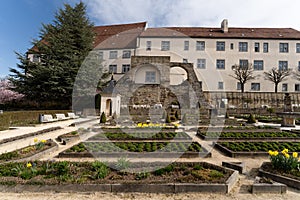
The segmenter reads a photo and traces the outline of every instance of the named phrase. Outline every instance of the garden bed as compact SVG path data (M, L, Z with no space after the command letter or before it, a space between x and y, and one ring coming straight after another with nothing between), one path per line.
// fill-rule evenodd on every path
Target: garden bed
M70 191L86 191L121 192L168 193L191 192L206 192L229 193L232 188L238 180L238 172L211 164L202 162L198 163L173 163L168 165L164 163L127 163L130 169L145 167L148 169L152 167L153 169L135 173L124 171L124 160L116 163L109 163L109 167L98 161L91 163L65 162L46 162L24 163L12 163L2 164L0 170L0 190L10 191L9 189L16 191L23 192L25 187L27 191L39 192L44 191L59 191L63 192ZM20 189L19 185L22 185L22 191Z
M116 132L103 132L105 133L100 133L88 139L89 140L102 140L106 139L113 140L191 140L191 137L187 134L184 132L161 132L157 133L149 132L136 132L132 133Z
M290 173L283 172L273 168L270 162L264 162L260 168L259 171L259 176L261 176L269 178L277 182L282 183L290 187L297 188L295 189L300 189L300 172L299 170L295 171L291 171Z
M118 157L122 156L135 157L145 157L149 158L158 157L205 157L211 157L211 153L209 152L198 143L196 142L134 142L85 142L74 146L67 150L59 154L59 157L68 157L72 158L81 157Z
M63 128L59 127L52 127L50 128L45 129L35 132L24 135L22 135L18 136L5 139L4 139L0 141L0 145L6 143L12 142L18 140L30 137L36 136L50 132L55 131Z
M266 140L271 141L285 141L300 140L300 134L289 132L284 131L282 132L267 132L263 131L259 132L254 131L256 132L221 132L223 133L215 132L200 132L202 133L197 132L197 136L205 140L254 140L258 140L262 141Z
M214 147L226 155L230 157L249 156L269 156L268 151L270 150L274 151L278 149L283 149L287 148L291 151L298 152L300 152L300 142L218 142L216 143L215 143Z
M38 158L42 155L52 150L57 147L57 144L50 139L50 140L41 141L35 144L36 145L31 145L14 151L1 154L0 155L0 162L16 161L24 159L29 159L29 158L33 159L37 159Z

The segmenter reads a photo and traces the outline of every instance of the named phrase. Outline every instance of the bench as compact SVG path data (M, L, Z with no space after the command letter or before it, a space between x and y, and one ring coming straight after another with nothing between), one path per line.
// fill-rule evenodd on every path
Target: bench
M66 120L70 119L70 117L66 117L65 114L55 114L57 119L60 120Z
M58 119L52 118L54 117L50 114L45 114L44 116L43 114L42 120L43 124L45 122L51 122L58 121Z
M76 119L80 117L74 114L76 113L67 113L69 118L72 119Z

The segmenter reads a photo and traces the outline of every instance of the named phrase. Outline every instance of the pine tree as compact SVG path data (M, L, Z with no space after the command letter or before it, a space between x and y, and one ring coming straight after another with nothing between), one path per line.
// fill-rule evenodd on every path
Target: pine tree
M45 25L43 24L40 32L40 36L38 40L33 41L34 48L31 49L26 53L31 54L39 55L40 62L30 62L26 55L17 54L21 63L17 66L19 70L15 69L11 69L12 74L10 79L16 87L16 90L21 93L26 95L27 98L31 100L36 100L40 102L47 101L52 101L64 103L68 108L72 102L72 97L73 85L78 71L85 58L92 49L94 36L93 25L86 16L86 6L81 2L73 7L67 4L64 5L64 9L60 9L56 14L52 24Z
M106 116L104 112L103 111L100 117L100 123L106 123Z

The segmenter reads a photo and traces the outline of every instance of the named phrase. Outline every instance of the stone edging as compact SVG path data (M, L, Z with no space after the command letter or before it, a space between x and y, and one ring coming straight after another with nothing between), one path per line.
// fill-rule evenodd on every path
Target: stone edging
M228 162L222 161L222 166L235 170L236 170L241 174L245 173L246 169L245 171L245 163L243 162Z
M275 174L265 171L260 168L259 171L259 176L261 176L269 178L277 182L282 183L290 187L297 188L295 189L300 189L300 180L292 179L292 178L279 175ZM263 165L265 162L262 164Z
M214 142L214 147L226 155L230 157L239 157L260 156L265 157L269 155L268 152L234 152L223 146L219 144Z
M0 192L8 192L21 193L25 191L28 192L78 192L103 192L120 193L129 192L152 193L183 193L187 192L220 193L229 193L234 186L238 180L238 172L234 171L225 184L204 184L182 183L158 184L80 184L58 185L18 185L12 186L0 185Z
M87 158L100 157L98 158L105 157L112 157L117 158L121 157L136 158L152 158L156 157L163 158L171 158L175 157L188 158L193 158L202 157L207 158L211 157L211 152L180 152L176 153L172 152L150 152L146 153L134 152L118 152L112 153L114 152L108 153L101 153L97 152L93 153L89 152L79 153L75 153L69 152L71 153L66 152L62 152L57 156L60 158Z

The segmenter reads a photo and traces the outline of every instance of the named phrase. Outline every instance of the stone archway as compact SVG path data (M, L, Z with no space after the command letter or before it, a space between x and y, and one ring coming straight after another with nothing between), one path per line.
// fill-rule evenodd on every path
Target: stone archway
M199 106L204 107L202 106L207 107L208 105L208 104L202 91L202 86L201 82L199 82L193 67L193 64L191 63L184 63L170 62L170 68L180 67L181 68L186 71L187 75L187 80L186 80L192 87L197 97Z

